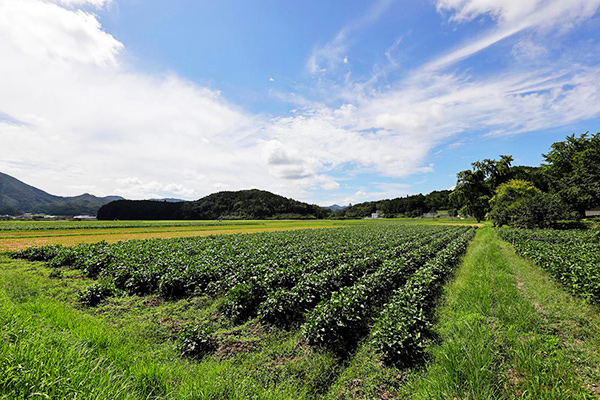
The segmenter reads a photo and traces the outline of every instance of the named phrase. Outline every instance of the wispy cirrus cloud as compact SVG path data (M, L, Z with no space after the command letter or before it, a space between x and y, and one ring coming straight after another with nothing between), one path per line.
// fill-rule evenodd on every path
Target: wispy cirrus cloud
M306 63L306 69L313 74L334 70L341 64L348 64L348 59L346 53L351 45L353 39L352 35L356 32L375 23L388 8L394 0L378 0L370 6L365 15L351 22L340 30L335 37L323 45L315 47L309 57Z
M470 40L452 51L435 59L426 65L426 69L433 70L443 68L468 57L518 33L529 29L544 30L554 29L567 30L575 26L581 21L592 17L597 11L600 6L600 0L533 0L529 1L511 0L437 0L437 11L450 14L449 21L459 23L469 22L481 16L488 16L496 22L495 28L474 40Z

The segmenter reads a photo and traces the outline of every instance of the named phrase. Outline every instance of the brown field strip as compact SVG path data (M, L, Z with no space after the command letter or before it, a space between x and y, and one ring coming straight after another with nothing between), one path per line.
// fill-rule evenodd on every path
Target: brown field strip
M127 240L157 238L170 238L196 236L204 236L222 234L250 233L272 231L282 231L300 229L314 229L339 227L341 224L321 223L308 224L291 224L287 226L279 224L253 225L242 227L231 226L213 227L199 227L160 228L150 229L146 228L116 229L100 229L80 230L76 232L72 230L58 231L21 231L2 234L0 238L0 251L16 251L32 246L41 246L53 244L59 244L67 246L76 245L82 243L92 243L105 240L110 243Z

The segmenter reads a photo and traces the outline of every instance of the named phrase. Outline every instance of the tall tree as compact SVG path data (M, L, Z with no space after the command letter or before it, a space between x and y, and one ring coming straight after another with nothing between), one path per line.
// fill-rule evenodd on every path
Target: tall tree
M600 133L589 136L587 132L578 137L574 134L566 137L566 141L555 142L548 153L543 155L545 160L542 169L549 179L550 191L556 194L582 216L586 209L600 206Z
M486 159L472 163L473 169L462 171L457 174L457 185L450 198L461 214L473 215L479 221L483 220L490 208L489 201L492 197L496 189L499 185L508 181L511 177L511 164L514 158L509 155L501 155L500 160Z

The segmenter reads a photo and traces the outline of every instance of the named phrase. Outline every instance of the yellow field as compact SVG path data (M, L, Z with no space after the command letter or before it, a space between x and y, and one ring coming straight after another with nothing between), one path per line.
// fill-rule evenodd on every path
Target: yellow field
M471 220L417 219L383 219L379 220L293 220L228 221L222 224L214 223L204 226L156 226L162 223L169 224L177 221L137 221L136 224L146 224L150 226L125 227L105 227L106 221L88 222L76 229L54 229L61 226L59 222L43 222L43 229L33 230L0 230L0 251L11 251L20 250L32 246L40 246L52 244L59 244L69 246L84 243L92 243L102 241L113 242L137 239L186 237L191 236L205 236L219 234L228 234L305 229L330 228L360 224L387 223L393 222L398 223L468 225L483 226ZM22 224L25 228L29 222L10 222L10 224ZM127 221L122 221L116 224L126 225Z
M39 246L52 244L71 245L98 242L104 240L110 243L135 239L184 237L193 236L204 236L218 234L248 233L270 231L277 231L297 229L309 229L337 227L347 225L346 222L325 220L311 220L307 221L299 220L287 221L254 221L250 224L244 225L226 225L162 227L100 228L92 228L79 229L4 231L0 232L0 251L10 251L19 250L32 246Z

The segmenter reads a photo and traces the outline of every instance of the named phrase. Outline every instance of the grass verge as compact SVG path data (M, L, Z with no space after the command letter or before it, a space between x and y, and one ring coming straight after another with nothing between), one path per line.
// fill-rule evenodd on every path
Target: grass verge
M405 387L406 397L422 399L594 399L591 389L584 383L578 370L573 368L574 360L569 349L557 334L550 321L541 314L533 302L522 293L524 286L516 283L528 281L527 287L538 287L538 293L551 286L549 282L529 281L531 276L524 274L524 270L539 270L516 255L511 247L499 239L493 229L489 226L479 230L466 255L454 281L446 288L445 301L440 309L437 330L441 343L430 350L431 363L426 370ZM561 318L568 312L560 303ZM561 292L563 298L569 295Z

